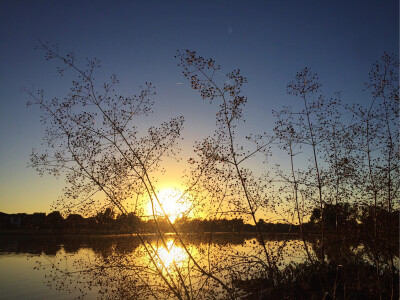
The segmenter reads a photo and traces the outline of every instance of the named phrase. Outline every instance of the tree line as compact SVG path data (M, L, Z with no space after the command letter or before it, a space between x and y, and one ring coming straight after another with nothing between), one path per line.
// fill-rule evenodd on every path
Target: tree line
M0 229L7 229L45 230L58 232L77 233L103 232L124 233L131 233L134 226L138 231L146 233L157 233L157 226L154 219L144 219L133 213L123 214L116 214L109 208L91 217L85 217L79 214L69 214L65 219L59 211L54 211L48 214L42 213L24 214L26 213L12 214L0 213ZM329 204L324 207L325 227L329 233L333 234L338 231L342 233L370 233L374 228L374 217L376 213L379 218L388 218L387 211L381 209L376 212L372 205L360 209L356 206L346 203L337 205ZM174 224L180 233L228 232L243 233L257 232L257 227L240 218L229 219L225 218L215 219L207 219L182 217L175 219ZM256 224L263 233L301 233L299 224L281 223L272 223L260 218ZM317 233L322 220L320 208L316 207L312 211L309 221L303 224L304 233ZM160 230L164 233L171 233L168 221L161 217L157 219ZM394 210L390 215L393 224L392 233L398 235L398 227L396 223L399 217L399 210ZM380 228L381 234L384 229Z

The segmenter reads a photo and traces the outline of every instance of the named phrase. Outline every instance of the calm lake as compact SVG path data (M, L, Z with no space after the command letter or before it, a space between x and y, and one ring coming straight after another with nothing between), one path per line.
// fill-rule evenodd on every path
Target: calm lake
M188 291L202 298L200 292L218 299L223 293L220 287L203 278L189 258L189 254L198 261L199 266L220 278L225 282L233 282L237 276L251 278L263 275L265 262L264 252L255 236L251 235L220 233L211 237L207 234L201 235L189 235L185 237L186 253L173 234L164 236L164 242L151 235L145 236L146 246L136 237L123 235L111 236L0 236L0 299L72 299L83 294L85 299L109 299L114 298L127 299L158 298L161 294L167 298L174 298L164 286L158 275L162 274L175 283L179 275L194 290ZM306 246L312 258L316 259L315 237L304 243L295 236L269 238L266 243L267 249L279 268L289 265L303 262L308 256L305 250ZM332 249L332 255L346 255L346 251L358 252L368 258L361 245L348 243L337 246L343 249ZM155 294L144 293L144 289L150 286L156 290ZM148 253L154 253L152 261Z

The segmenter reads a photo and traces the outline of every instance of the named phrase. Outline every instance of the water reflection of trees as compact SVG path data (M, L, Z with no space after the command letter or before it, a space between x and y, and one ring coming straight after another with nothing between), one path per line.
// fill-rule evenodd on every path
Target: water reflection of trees
M151 295L156 299L172 297L171 291L162 283L152 269L149 258L141 243L137 238L130 236L86 237L34 237L2 237L1 252L44 254L56 265L49 273L49 282L54 288L75 291L76 286L66 284L71 281L75 283L79 282L78 288L97 288L106 298L135 299ZM263 260L262 250L256 235L225 234L215 234L211 245L204 241L207 235L185 235L185 242L191 252L199 262L206 264L210 263L212 271L244 290L264 289L272 285L267 279L267 267ZM325 252L328 268L323 278L324 284L336 276L343 282L344 273L353 274L362 270L361 278L373 274L375 249L363 244L362 238L341 238L333 235L327 237ZM282 254L274 258L282 273L282 281L294 280L294 276L303 276L304 285L323 284L313 277L313 272L302 249L302 241L292 235L281 235L267 241L268 247L276 251L281 247ZM167 238L168 252L155 235L148 235L146 240L153 245L160 255L160 260L173 276L177 276L170 264L175 261L182 274L187 276L194 270L175 236L169 234ZM192 273L193 288L197 288L210 297L220 298L222 291L219 287L211 285L195 286L194 282L201 281L202 274ZM314 256L318 257L320 243L318 235L308 235L306 239ZM62 267L66 259L73 269L68 272ZM341 266L336 273L332 266ZM398 257L398 245L393 254ZM293 257L288 260L281 260L282 257ZM279 289L274 292L276 297ZM387 258L382 257L382 263ZM211 246L211 253L207 252Z
M18 253L56 255L57 252L63 248L66 253L76 253L79 249L84 248L92 249L94 253L103 254L104 257L108 253L115 252L122 254L128 253L134 251L141 243L137 237L130 235L102 236L46 236L8 235L0 236L0 252L7 253ZM230 244L237 245L243 244L245 240L254 237L255 233L244 234L230 233L222 233L218 234L212 234L211 242L220 245L226 245ZM182 235L188 244L196 246L210 239L210 235L206 233L202 234L190 234ZM148 243L160 244L159 237L153 234L149 234L144 237ZM177 239L171 234L164 235L178 243ZM276 239L280 239L277 235Z
M107 257L111 253L115 251L121 254L132 251L139 245L139 241L137 239L129 237L110 237L106 236L102 237L86 236L27 236L23 235L19 236L13 236L5 235L0 238L0 252L6 253L27 254L43 254L51 256L55 256L62 248L67 253L77 253L80 249L85 248L89 249L95 253Z

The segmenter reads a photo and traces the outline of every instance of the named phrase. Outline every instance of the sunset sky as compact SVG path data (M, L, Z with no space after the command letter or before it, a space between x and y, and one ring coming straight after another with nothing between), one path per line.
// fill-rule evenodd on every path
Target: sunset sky
M73 51L82 63L87 56L101 59L103 64L98 76L100 80L116 73L120 81L119 92L128 96L138 91L138 87L148 81L155 85L157 93L154 113L145 126L156 125L172 117L183 115L186 119L182 147L183 162L177 166L173 161L166 161L167 172L160 180L160 189L178 185L185 159L191 156L193 143L211 134L214 128L216 107L201 99L185 80L174 56L177 50L191 49L205 57L213 57L221 67L221 75L239 67L248 80L244 93L248 98L245 114L246 122L244 132L258 133L271 130L274 122L271 111L285 105L296 106L297 99L286 94L286 85L301 68L308 66L319 75L325 94L330 95L340 90L346 103L371 101L363 89L371 64L385 52L399 54L399 5L397 0L355 1L73 1L4 1L0 2L0 85L0 211L8 213L27 212L49 212L51 203L62 194L63 180L47 176L40 177L34 170L27 167L32 148L40 149L44 129L37 108L26 108L28 97L19 91L21 87L44 89L48 97L67 95L71 82L58 76L54 63L45 61L42 52L34 50L38 39L58 44L62 51Z

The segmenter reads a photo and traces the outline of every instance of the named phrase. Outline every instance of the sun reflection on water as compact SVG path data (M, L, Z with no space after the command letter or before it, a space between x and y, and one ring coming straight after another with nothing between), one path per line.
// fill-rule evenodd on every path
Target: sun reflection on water
M178 265L181 265L184 261L188 259L188 255L183 248L175 244L173 240L168 240L166 244L167 244L167 248L163 247L165 246L160 246L157 251L157 252L159 259L161 259L163 264L165 268L169 268L174 262Z

